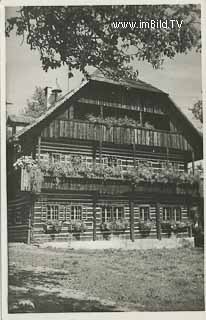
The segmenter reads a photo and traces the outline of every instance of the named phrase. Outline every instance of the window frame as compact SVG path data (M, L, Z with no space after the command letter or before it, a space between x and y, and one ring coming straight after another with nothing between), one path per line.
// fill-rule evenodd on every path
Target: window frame
M142 221L146 222L151 220L150 209L150 205L140 205L139 208L139 220ZM146 212L140 212L144 209L145 209L149 210L145 213Z
M70 207L70 220L73 221L82 221L83 219L83 206L81 205L73 205L73 203ZM73 213L73 209L75 209L74 211ZM80 213L79 211L80 208Z
M61 205L57 204L50 203L46 205L46 219L47 221L50 220L52 221L59 220L60 214L60 206Z
M182 220L182 210L181 206L163 206L162 209L162 220L165 221L170 221L181 222ZM165 219L164 209L165 211L165 209L169 209L169 219ZM179 216L178 218L177 220L177 216Z
M111 205L105 205L101 206L101 220L104 224L104 222L117 221L123 219L124 219L125 216L124 207L125 206L119 205L120 206L116 205L117 206ZM121 215L120 213L121 211Z

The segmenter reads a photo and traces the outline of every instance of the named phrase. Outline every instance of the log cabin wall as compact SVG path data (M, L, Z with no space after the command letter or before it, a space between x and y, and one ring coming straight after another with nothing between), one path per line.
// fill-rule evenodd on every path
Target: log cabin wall
M109 196L99 195L96 200L95 239L94 236L94 195L86 193L59 193L50 192L41 194L34 204L34 213L32 225L32 236L31 241L34 243L38 242L57 241L73 241L80 240L85 241L115 239L131 239L131 214L128 196ZM142 239L146 236L150 238L157 238L156 217L156 203L158 198L154 200L154 195L148 195L145 199L145 195L134 195L134 240ZM112 231L109 237L107 232L101 230L101 225L103 217L103 207L110 208L123 208L124 219L129 222L125 232L120 232ZM64 222L60 233L50 234L46 234L43 229L43 225L47 220L47 214L48 206L58 206L59 220ZM80 206L82 209L82 219L85 223L86 227L86 231L80 234L71 231L70 219L71 219L71 206ZM179 201L174 201L174 198L169 199L164 203L160 195L160 219L163 219L163 208L179 208L181 211L181 221L183 222L188 220L188 208L185 206L184 199L179 199ZM139 222L141 221L140 212L143 208L148 208L150 218L154 223L149 235L142 233L139 227ZM178 237L187 236L189 232L185 231L178 234ZM168 237L168 233L161 231L162 238Z
M73 141L71 144L71 141L59 140L52 140L42 139L40 147L40 160L47 161L51 160L52 155L56 162L65 162L64 156L71 154L81 156L83 160L89 164L93 162L94 148L95 152L96 162L99 163L100 155L100 150L98 145L89 143L83 145L81 141ZM168 161L171 161L178 170L183 171L185 163L184 157L184 153L182 152L169 151L169 153L167 153L166 149L162 149L157 150L151 149L142 149L137 146L136 151L135 157L137 161L150 161L152 166L158 169L164 164ZM119 162L122 167L133 166L134 164L134 152L132 146L127 146L122 147L114 145L103 145L101 154L103 162L107 163L106 162L109 157L115 157L121 162ZM38 158L39 147L36 145L36 158Z
M31 227L31 221L32 217L33 203L31 197L28 193L24 192L25 193L18 193L14 199L8 201L7 209L8 215L7 214L8 220L8 241L11 242L22 242L29 243L30 241L31 233L30 235Z

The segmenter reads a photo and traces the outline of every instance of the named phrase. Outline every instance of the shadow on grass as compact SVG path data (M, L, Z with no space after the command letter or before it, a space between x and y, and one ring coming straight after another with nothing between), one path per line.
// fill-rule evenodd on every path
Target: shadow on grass
M9 277L9 313L29 313L33 312L38 313L84 312L122 312L114 304L96 299L83 296L81 292L78 295L78 291L74 292L67 290L63 286L61 290L60 283L56 279L56 274L51 280L51 275L46 274L46 272L35 274L31 271L22 271L18 272L18 274L12 271Z

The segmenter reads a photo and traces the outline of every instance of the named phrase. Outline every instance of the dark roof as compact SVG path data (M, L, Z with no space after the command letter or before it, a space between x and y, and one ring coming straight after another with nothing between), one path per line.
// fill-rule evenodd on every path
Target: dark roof
M24 124L26 125L31 123L31 122L35 121L35 118L31 117L32 116L20 115L10 114L7 119L7 122L19 123Z
M138 80L125 79L113 80L111 76L107 75L105 75L98 70L92 74L88 77L92 80L98 81L105 82L116 85L121 85L127 87L143 90L153 92L166 94L168 94L163 91L149 84L138 79Z

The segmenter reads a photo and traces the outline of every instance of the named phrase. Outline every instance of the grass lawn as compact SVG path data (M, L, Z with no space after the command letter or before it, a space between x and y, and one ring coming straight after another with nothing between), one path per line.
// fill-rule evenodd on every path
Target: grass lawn
M84 250L42 249L22 244L9 244L9 308L10 312L26 311L24 304L28 304L28 300L32 303L31 312L93 312L132 311L204 311L204 281L203 250L194 248L140 250L134 251L112 250L99 250L94 251Z

